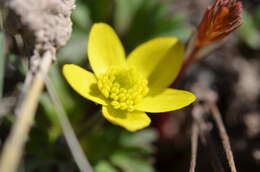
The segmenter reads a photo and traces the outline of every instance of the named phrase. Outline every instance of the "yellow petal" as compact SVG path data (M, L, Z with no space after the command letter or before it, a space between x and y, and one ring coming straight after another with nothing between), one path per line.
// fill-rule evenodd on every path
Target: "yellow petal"
M97 86L97 81L95 75L76 65L71 64L67 64L63 66L63 73L66 79L72 88L82 96L86 98L99 104L105 105L107 104L104 97L99 90Z
M112 123L119 126L123 127L129 131L133 132L144 128L148 126L150 126L149 125L151 121L149 117L144 112L136 111L130 112L118 110L115 109L110 106L103 106L102 109L102 113L105 118Z
M161 112L166 112L180 109L186 106L187 106L196 100L196 96L195 96L190 92L181 90L171 89L165 89L165 90L161 92L162 93L156 95L150 96L145 97L135 108L138 110L148 112L154 113Z
M137 47L129 56L127 60L127 63L132 66L135 66L136 69L141 72L144 76L148 78L150 91L154 91L158 90L160 91L166 88L173 82L180 70L184 53L184 49L181 43L175 38L166 37L164 38L157 38L147 42Z
M114 65L124 65L125 63L125 53L122 45L118 37L113 29L108 25L104 23L96 23L92 28L90 32L88 44L88 52L89 60L90 64L93 69L94 72L97 76L106 72L108 68Z

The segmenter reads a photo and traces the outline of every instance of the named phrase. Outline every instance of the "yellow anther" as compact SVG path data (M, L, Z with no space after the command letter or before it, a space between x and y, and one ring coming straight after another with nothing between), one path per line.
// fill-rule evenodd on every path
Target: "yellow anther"
M103 92L102 92L107 99L109 96L109 91L107 90L103 90Z
M124 88L120 88L120 93L124 93L123 94L127 93L127 90Z
M115 80L115 76L114 75L110 75L109 79L111 80L109 81L114 81Z
M102 81L101 83L99 80L98 85L98 87L101 88L103 87Z
M120 103L117 101L113 101L112 100L111 105L116 109L120 108Z
M111 89L111 92L116 93L114 94L119 93L120 89L119 91L119 88L113 86Z
M128 106L127 110L130 112L134 111L134 106L130 105L131 106Z
M135 103L131 100L128 100L126 101L127 105L133 105Z
M142 99L142 95L137 95L135 98L135 103L141 102L139 101Z
M118 96L120 99L125 100L126 98L126 94L122 93L121 92Z
M112 82L108 82L107 85L110 89L112 86Z
M122 97L118 100L120 100L120 102L125 102L126 101L126 97Z
M127 93L126 95L126 99L129 99L127 100L131 99L132 99L132 98L131 94Z
M111 102L110 104L116 109L131 111L134 111L134 105L138 102L145 96L146 96L149 90L148 87L148 81L139 74L136 70L132 68L128 68L112 67L112 68L108 70L105 74L101 75L98 80L98 87L102 94Z
M143 94L145 95L149 92L149 88L147 87L146 86L143 90Z
M110 91L110 87L107 85L102 88L106 90L106 91Z
M113 87L118 88L119 90L120 87L121 86L117 83L113 83Z
M117 94L113 93L111 93L110 98L112 98L114 100L118 100L119 98Z
M137 91L133 93L132 96L134 98L136 98L138 96L138 92Z
M117 101L113 101L110 103L114 106L119 105L119 102Z
M122 110L126 110L128 107L126 103L120 103L120 109Z

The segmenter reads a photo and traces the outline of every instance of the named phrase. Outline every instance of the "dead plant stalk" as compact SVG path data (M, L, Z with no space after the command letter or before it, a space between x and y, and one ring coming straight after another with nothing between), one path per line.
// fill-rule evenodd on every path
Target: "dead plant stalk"
M220 112L217 106L214 102L208 102L208 105L212 113L213 118L216 123L217 127L219 131L219 136L220 134L221 139L225 152L230 168L232 172L237 172L233 155L231 148L230 143L229 137L227 133L223 122L221 116Z
M33 76L31 84L26 92L25 96L22 102L18 108L17 106L16 113L16 120L11 131L11 132L4 145L2 154L0 160L0 172L14 172L17 170L21 157L23 153L24 146L27 140L29 131L33 123L35 112L38 104L38 100L44 85L44 79L46 76L51 65L53 57L53 52L47 51L43 56L40 64L39 69L35 75Z
M196 164L197 156L198 142L199 130L198 125L196 121L193 121L192 127L191 142L191 156L190 167L189 172L195 172Z

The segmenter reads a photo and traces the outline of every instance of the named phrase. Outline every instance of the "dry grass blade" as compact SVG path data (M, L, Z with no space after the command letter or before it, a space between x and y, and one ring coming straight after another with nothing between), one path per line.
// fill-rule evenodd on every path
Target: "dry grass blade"
M2 98L3 94L4 76L5 62L5 40L3 32L0 32L0 99Z
M64 136L67 142L75 161L77 164L81 172L91 172L93 171L85 155L84 151L83 151L77 138L69 121L67 117L67 115L63 107L57 94L56 93L55 88L53 88L52 84L48 78L47 77L46 82L47 89L51 98L56 109L57 115L59 119L61 126L62 127Z
M237 172L233 155L230 144L229 138L222 120L220 112L218 108L215 103L211 102L208 102L208 105L212 113L213 118L216 123L222 142L226 155L230 168L232 172Z
M27 90L26 95L21 104L16 111L16 116L17 118L11 131L11 132L4 145L0 161L0 172L15 172L16 170L23 152L24 145L27 140L29 131L33 123L34 116L38 103L38 99L40 95L44 85L44 78L47 74L53 58L53 53L47 51L44 55L41 62L39 67L39 71L35 74L33 78L29 89Z
M199 104L195 104L192 111L192 115L194 119L195 123L196 122L199 129L200 140L202 144L205 148L208 156L208 158L215 172L224 172L223 166L222 165L220 161L216 151L215 146L211 138L210 132L209 131L209 127L206 123L204 119L204 116L207 110L204 106Z
M199 129L197 124L196 121L193 121L192 127L191 144L191 156L190 167L189 172L195 172L196 165L197 155L198 143Z

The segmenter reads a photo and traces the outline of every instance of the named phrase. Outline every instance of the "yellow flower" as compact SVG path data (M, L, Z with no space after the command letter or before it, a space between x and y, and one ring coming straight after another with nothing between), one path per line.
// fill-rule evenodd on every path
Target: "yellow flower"
M73 89L82 96L94 102L102 105L102 113L105 118L112 123L123 127L129 131L136 131L147 127L151 121L145 112L156 113L176 110L184 107L192 103L197 98L191 93L186 91L167 88L175 79L182 65L182 59L184 52L184 48L176 38L168 37L154 39L143 44L138 47L126 58L124 49L119 39L113 29L105 23L97 23L92 28L89 36L88 47L88 51L89 61L94 73L89 72L80 67L73 64L66 64L63 68L63 73L66 79Z

